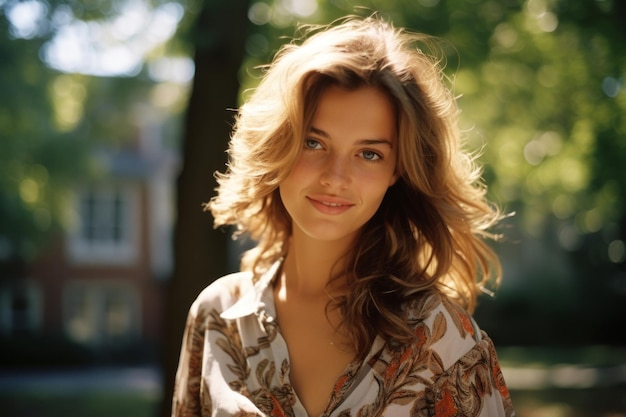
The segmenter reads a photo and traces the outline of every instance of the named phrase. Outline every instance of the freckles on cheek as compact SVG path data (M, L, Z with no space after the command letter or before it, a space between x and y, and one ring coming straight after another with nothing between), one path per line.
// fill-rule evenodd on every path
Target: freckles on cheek
M370 185L387 183L392 175L385 170L375 170L364 168L366 169L359 169L354 171L358 178L364 182L366 182Z
M317 166L314 160L308 159L310 158L305 158L301 157L295 164L292 169L289 175L291 177L301 177L311 175L316 172Z

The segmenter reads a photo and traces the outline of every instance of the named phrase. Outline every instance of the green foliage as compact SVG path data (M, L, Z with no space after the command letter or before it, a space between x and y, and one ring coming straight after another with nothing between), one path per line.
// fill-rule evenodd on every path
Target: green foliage
M61 229L69 225L71 214L68 205L68 195L76 182L97 179L105 173L94 154L101 146L113 151L136 146L138 125L145 108L153 104L160 112L166 129L171 129L172 106L179 106L186 99L179 90L164 83L157 88L154 81L149 78L145 69L136 76L108 78L61 72L51 68L43 60L47 46L64 22L80 19L96 24L118 15L125 0L72 1L58 0L31 0L24 2L11 0L0 3L0 133L0 261L20 262L32 260L41 248ZM23 13L37 24L17 27L11 19L17 5L31 4L30 8ZM182 48L174 45L174 51ZM163 54L152 54L157 58Z
M553 215L562 220L571 219L579 213L597 209L600 217L595 225L581 225L581 233L594 232L612 222L619 221L624 211L623 190L625 181L594 168L594 161L602 161L596 150L603 141L618 143L626 132L614 123L624 112L622 91L602 89L607 80L619 80L624 74L624 68L616 65L623 41L613 40L599 30L590 38L584 29L573 22L559 21L553 32L541 27L543 17L549 10L534 11L527 6L497 27L492 38L493 46L488 59L480 65L479 85L465 95L462 106L470 119L479 121L481 133L489 140L485 158L493 168L492 188L507 203L519 202L535 210L522 212L522 220L526 230L535 235L540 235L548 216ZM606 186L615 187L609 205L598 201ZM484 112L474 112L474 104L479 102ZM599 28L608 24L606 17L596 23ZM558 21L558 8L552 18Z
M0 130L2 137L0 144L0 235L3 256L32 256L40 239L54 227L60 210L56 186L59 181L71 174L73 168L72 159L65 149L73 144L72 139L56 129L48 89L49 84L56 74L39 62L39 51L46 38L35 37L28 39L13 38L6 12L10 4L5 3L0 8L0 89L2 97L0 104Z
M0 393L0 401L7 405L5 409L7 414L15 416L27 416L44 415L48 417L64 417L70 415L80 416L103 417L117 416L122 417L155 417L161 399L156 395L150 393L134 392L120 392L120 390L69 390L58 392L48 390L28 390Z

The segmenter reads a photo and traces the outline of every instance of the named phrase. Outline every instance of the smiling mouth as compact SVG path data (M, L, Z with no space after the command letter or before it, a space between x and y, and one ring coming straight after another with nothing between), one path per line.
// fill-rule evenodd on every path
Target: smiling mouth
M310 201L318 203L328 207L348 207L353 205L352 203L346 200L339 198L334 197L318 196L309 196L307 197Z
M311 204L319 211L324 214L331 215L336 215L341 214L347 211L355 205L347 201L342 201L338 198L333 201L332 202L333 198L323 198L307 197Z

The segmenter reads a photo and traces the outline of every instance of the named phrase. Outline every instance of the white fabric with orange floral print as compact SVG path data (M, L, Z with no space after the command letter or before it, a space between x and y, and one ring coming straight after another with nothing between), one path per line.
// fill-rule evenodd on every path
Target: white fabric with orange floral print
M365 360L351 363L336 383L322 417L428 416L514 416L514 412L492 342L465 311L438 292L430 292L405 306L409 324L416 334L416 343L392 350L380 337L376 338ZM209 285L198 297L189 312L176 380L172 413L173 417L218 416L286 416L303 417L308 416L289 382L289 358L286 344L280 333L275 317L272 285L278 263L254 284L250 273L237 273L226 276Z

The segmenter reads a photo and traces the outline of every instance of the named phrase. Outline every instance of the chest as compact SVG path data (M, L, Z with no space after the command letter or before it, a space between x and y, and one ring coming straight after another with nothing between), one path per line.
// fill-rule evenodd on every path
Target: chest
M334 388L338 380L354 359L354 354L348 346L346 336L336 328L339 321L337 316L331 310L327 313L325 304L321 302L314 302L302 300L296 303L276 302L279 329L287 345L290 363L290 369L289 378L296 393L311 417L319 415L325 410Z

